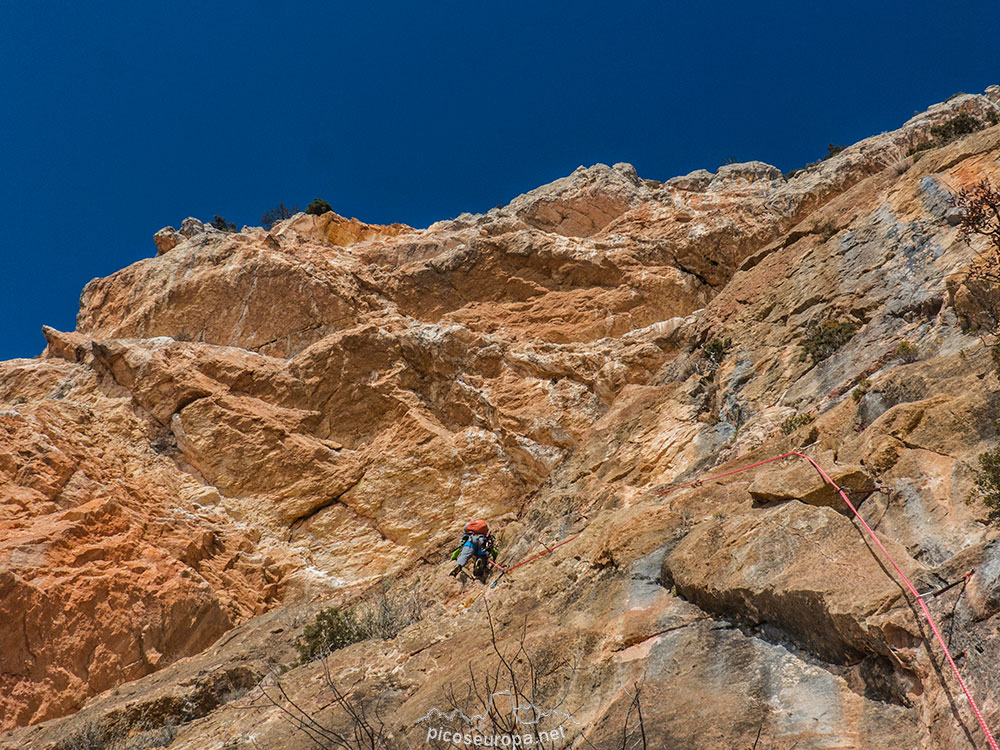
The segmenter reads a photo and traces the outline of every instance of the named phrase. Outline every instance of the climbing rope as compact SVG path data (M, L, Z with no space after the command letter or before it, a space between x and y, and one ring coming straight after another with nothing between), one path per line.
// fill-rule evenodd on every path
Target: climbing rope
M713 476L692 481L682 484L672 486L654 493L656 496L663 496L680 489L700 486L704 483L716 480L773 462L795 455L801 455L793 451L785 453L775 457L764 460L745 466L718 474Z
M547 547L541 552L517 563L508 567L501 566L490 558L488 562L501 571L500 575L493 581L489 588L494 588L503 576L509 572L517 568L552 552L556 549L578 538L582 533L582 531L574 535L551 547Z
M709 477L670 487L655 493L660 496L688 487L696 487L708 482L745 471L792 456L804 459L818 472L825 482L834 487L853 514L881 551L920 608L942 650L976 717L985 735L991 750L1000 750L962 676L924 599L924 595L920 595L910 580L903 572L875 533L851 502L845 489L837 485L812 457L796 451L791 451L781 455ZM968 580L971 570L963 579Z
M551 547L548 547L541 552L513 565L508 567L503 567L490 558L490 563L499 569L505 574L519 567L535 560L574 540L579 537L582 532L580 532Z
M475 607L481 601L489 601L489 591L494 588L507 573L552 552L562 546L578 538L582 533L582 531L532 556L513 565L506 567L499 564L490 557L487 557L489 564L501 571L499 576L487 587L484 587L481 593L474 596L465 607L471 609Z

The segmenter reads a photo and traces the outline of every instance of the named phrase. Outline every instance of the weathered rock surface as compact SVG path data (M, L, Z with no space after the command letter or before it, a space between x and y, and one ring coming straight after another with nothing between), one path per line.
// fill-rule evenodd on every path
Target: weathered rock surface
M1000 726L1000 541L970 497L976 455L996 443L1000 382L973 325L976 308L956 280L975 255L947 212L950 192L987 177L1000 182L1000 128L991 127L909 158L908 150L931 142L934 127L963 112L987 121L999 98L993 86L985 96L959 96L792 176L758 161L699 171L661 183L640 179L629 165L586 167L496 209L418 229L299 214L270 228L225 234L192 218L156 234L159 254L85 287L76 332L45 331L48 347L41 358L0 363L0 644L0 747L64 747L94 729L146 732L179 722L174 748L301 747L305 739L281 710L283 695L327 722L341 722L319 661L276 676L268 665L291 662L291 644L320 605L377 599L383 584L415 592L424 616L391 640L356 643L328 659L330 680L386 719L395 741L424 742L427 712L470 705L469 655L481 666L524 647L537 669L532 705L563 710L568 746L618 747L638 681L650 747L982 747L978 728L917 611L830 488L800 459L669 492L668 486L798 449L816 458L840 485L881 490L858 498L859 510L922 591L945 590L928 601L990 725ZM470 516L485 516L500 532L503 561L515 561L573 539L485 590L444 575L457 527ZM845 345L814 360L803 345L823 321L850 321L855 331ZM904 362L896 347L904 340L917 348L916 361Z
M130 396L110 392L88 366L54 359L13 361L3 366L3 400L16 405L0 416L4 449L0 461L0 485L3 489L0 511L0 628L3 637L0 711L7 726L40 720L76 709L80 699L148 673L180 657L202 650L239 620L261 612L278 600L280 572L274 561L255 547L258 535L242 531L188 498L199 497L205 486L179 472L168 454L170 441L134 413Z
M154 235L154 242L160 255L169 251L185 240L185 236L176 230L171 226L167 226L158 231Z
M825 506L851 515L849 508L844 504L836 488L831 485L807 462L794 460L790 464L761 473L755 477L748 490L751 497L757 504L767 504L796 500L811 505ZM860 465L842 465L834 462L832 453L813 457L821 464L828 475L839 487L852 494L852 503L858 506L868 497L872 482Z
M610 168L605 165L596 165L590 168L580 167L571 175L539 188L517 198L505 209L532 227L570 237L588 237L600 231L631 208L650 199L650 192L630 164L617 164Z

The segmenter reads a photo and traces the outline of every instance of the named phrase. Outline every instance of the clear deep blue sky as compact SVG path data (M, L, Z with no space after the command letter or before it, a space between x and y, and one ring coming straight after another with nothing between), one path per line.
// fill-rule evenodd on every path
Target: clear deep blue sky
M239 225L259 223L262 212L281 201L304 206L315 196L325 197L339 213L373 222L402 221L419 227L467 211L479 212L587 164L629 161L643 177L663 179L701 167L713 169L728 159L761 159L786 170L822 156L828 142L848 143L899 125L916 111L959 91L976 92L1000 80L1000 5L981 2L642 2L638 0L551 2L325 2L8 2L0 3L0 185L2 273L0 359L37 355L44 346L41 324L72 331L82 285L154 253L153 231L191 215L209 220L217 212Z

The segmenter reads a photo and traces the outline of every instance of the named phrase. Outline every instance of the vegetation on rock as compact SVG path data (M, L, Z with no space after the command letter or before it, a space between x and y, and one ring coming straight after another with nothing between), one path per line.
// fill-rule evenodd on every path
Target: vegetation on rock
M963 111L943 124L931 128L931 134L936 138L939 145L943 145L964 135L970 134L986 127L987 124Z
M332 607L321 609L294 644L301 664L308 663L354 643L370 639L387 640L393 638L405 627L419 620L422 614L420 603L414 590L393 593L387 586L383 586L379 595L372 600L347 608Z
M235 224L227 221L223 216L216 214L210 225L221 231L229 233L236 233L238 230Z
M1000 239L1000 193L987 178L971 186L961 189L950 201L952 207L958 211L960 231L968 241L977 236L985 239L985 247L979 250L975 259L969 267L962 282L983 318L982 323L995 335L1000 327Z
M811 414L805 413L788 416L781 424L781 430L783 434L788 435L792 433L800 427L809 424L815 420Z
M860 401L863 396L871 389L871 381L867 378L862 378L852 392L852 399L856 402Z
M861 326L857 321L843 320L836 321L828 320L812 327L802 345L802 352L799 359L804 360L808 357L814 365L824 360L848 343Z
M332 206L326 201L316 197L307 207L305 213L313 215L321 215L328 212L332 212L333 210Z
M979 467L975 473L975 485L978 494L988 509L988 520L995 524L1000 525L1000 444L990 450L986 451L979 455Z
M823 160L828 159L838 154L846 149L847 145L840 145L829 143L827 147L827 153Z
M277 222L290 218L301 209L297 206L287 207L281 201L278 205L264 213L261 218L261 226L265 229L269 229Z
M712 363L717 366L722 362L725 356L732 347L732 338L728 337L715 337L702 346L702 351L706 358Z
M444 222L416 233L328 216L273 237L258 229L228 238L194 220L167 238L187 246L88 285L74 334L47 329L45 357L2 363L0 424L11 458L0 472L9 484L5 653L16 670L0 690L0 728L23 726L3 748L52 747L75 732L83 748L169 741L169 720L182 726L175 747L300 747L306 740L278 721L290 711L327 743L361 710L373 719L365 741L380 744L379 702L390 731L414 727L431 707L471 709L513 687L490 655L489 607L496 607L497 648L511 662L527 702L551 711L563 694L594 747L616 748L645 667L669 653L694 653L683 676L651 668L643 690L650 747L763 748L829 742L852 747L922 746L956 749L965 739L950 727L951 705L906 607L884 608L900 591L842 512L841 499L806 462L775 462L727 482L700 482L710 467L744 465L804 446L841 486L891 492L891 502L860 493L878 530L925 583L966 563L984 573L997 560L991 534L955 498L977 488L994 512L1000 505L1000 448L976 464L996 398L987 352L974 349L961 317L974 307L954 271L969 259L932 170L956 179L999 179L1000 130L972 137L900 180L899 144L915 143L949 116L940 110L831 160L790 186L762 166L694 173L656 190L624 168L591 167L515 200L501 212ZM503 528L513 563L552 550L502 581L491 603L448 576L444 539L480 513ZM988 648L963 655L977 697L996 662L996 618L955 587L936 606L952 613L959 641L981 633ZM417 598L382 592L308 616L285 596L332 597L390 576L419 588L430 621L399 630L422 613ZM189 711L192 683L238 663L254 674L245 704L216 712L216 692ZM871 718L839 729L783 724L805 697L819 711ZM118 732L120 714L155 703L157 721ZM761 705L747 696L790 673L797 683ZM695 479L668 500L651 490L671 478ZM530 616L532 649L518 656L516 628ZM994 248L988 209L973 246ZM273 679L266 671L336 650ZM953 107L985 119L983 97ZM1000 272L989 248L977 260L984 274ZM904 648L904 665L885 652L883 635ZM53 721L93 697L80 716ZM711 727L693 707L712 704ZM954 470L979 464L980 481ZM782 643L752 637L779 629Z
M812 224L811 231L821 237L824 242L827 241L837 233L837 228L830 220L825 220L823 221L817 221Z
M905 362L910 363L915 362L919 357L920 352L919 347L906 340L902 340L897 346L895 351L897 356Z
M333 607L320 610L312 622L305 627L303 634L295 643L300 663L306 663L322 657L330 652L366 639L352 610Z

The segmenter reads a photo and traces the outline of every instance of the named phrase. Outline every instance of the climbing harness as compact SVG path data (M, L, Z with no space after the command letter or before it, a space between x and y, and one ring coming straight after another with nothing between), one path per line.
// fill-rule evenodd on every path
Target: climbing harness
M653 494L662 496L683 488L699 486L705 482L712 481L793 456L805 460L818 472L825 482L834 487L853 514L890 564L921 610L943 652L945 657L965 695L987 740L991 750L1000 750L962 676L924 599L928 594L921 595L896 563L874 531L859 513L844 488L838 486L813 458L797 451L792 451L709 477L696 480L664 489ZM962 580L968 580L972 573L970 570Z

